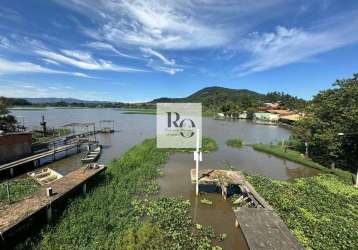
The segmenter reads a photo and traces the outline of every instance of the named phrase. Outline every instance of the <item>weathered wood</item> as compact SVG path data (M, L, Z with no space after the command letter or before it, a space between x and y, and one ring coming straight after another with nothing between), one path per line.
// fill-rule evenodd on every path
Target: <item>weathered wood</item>
M256 202L262 207L269 209L273 209L256 191L252 185L247 181L240 171L222 170L216 170L204 169L199 171L199 184L203 184L216 185L222 188L222 195L225 197L227 194L227 187L230 185L238 185L244 193L248 194L256 204ZM191 179L192 183L196 183L196 179L195 177L196 173L196 169L191 169Z
M39 192L19 202L6 206L0 208L0 235L4 235L13 228L27 219L31 217L39 212L44 209L51 208L52 203L62 198L69 192L80 186L92 177L104 171L106 167L102 165L96 169L92 169L83 167L72 172L62 178L51 184L51 186L55 194L49 197L46 194L46 190L49 186L42 186Z
M240 227L248 244L248 245L251 250L275 249L279 250L284 249L304 249L299 243L292 233L287 227L278 215L272 210L261 208L240 208L235 211L236 220L235 223L236 227Z

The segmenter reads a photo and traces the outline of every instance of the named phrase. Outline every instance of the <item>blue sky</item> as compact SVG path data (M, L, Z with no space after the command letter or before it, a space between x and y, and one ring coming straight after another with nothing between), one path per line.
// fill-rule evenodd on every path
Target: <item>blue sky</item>
M245 88L263 93L271 91L282 91L304 98L309 99L320 90L329 88L336 79L347 78L358 71L358 1L312 0L308 1L280 0L251 1L247 0L207 0L173 1L148 0L144 1L108 0L10 0L0 0L0 95L12 97L69 97L91 100L103 100L132 102L145 101L160 97L184 97L206 86L220 86L239 89Z

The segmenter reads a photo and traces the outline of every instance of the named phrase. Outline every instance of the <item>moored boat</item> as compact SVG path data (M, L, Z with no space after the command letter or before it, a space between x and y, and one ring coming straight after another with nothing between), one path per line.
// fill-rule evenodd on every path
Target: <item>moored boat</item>
M50 184L59 179L63 177L61 174L49 168L44 168L39 170L27 173L28 177L29 176L41 185L45 185Z
M82 163L88 163L93 162L97 160L101 153L102 148L100 145L98 146L93 150L88 151L82 159L81 158Z

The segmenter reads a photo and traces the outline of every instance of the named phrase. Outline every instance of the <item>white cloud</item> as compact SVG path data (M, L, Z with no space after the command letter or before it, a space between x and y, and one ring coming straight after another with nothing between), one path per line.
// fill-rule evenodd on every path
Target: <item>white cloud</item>
M50 59L44 58L41 59L47 63L55 65L58 65L56 66L61 65L59 63Z
M310 29L294 28L289 28L278 26L274 32L264 33L252 33L249 38L242 41L242 48L250 53L251 58L236 69L240 75L244 75L299 62L303 62L318 54L358 42L358 19L356 16L357 13L346 13L344 18L339 17L335 19L323 20L319 26Z
M43 66L28 62L15 62L0 58L0 75L7 74L29 73L37 73L58 74L62 74L75 76L82 77L90 78L91 77L87 75L82 73L54 70L49 68L43 67Z
M176 60L171 59L167 59L164 55L150 48L141 48L142 51L147 54L154 56L158 58L166 65L172 66L176 64L175 61Z
M12 47L9 40L5 37L1 36L0 37L0 48L3 48L8 49Z
M97 60L93 58L91 54L85 52L73 50L61 50L62 54L54 52L47 50L37 50L36 53L44 57L59 63L70 65L83 69L90 70L102 70L122 72L139 72L144 70L127 67L121 66L114 64L110 61L103 60L101 59Z
M85 28L83 30L86 34L96 39L101 38L119 46L130 45L154 48L169 49L188 49L217 47L226 44L230 39L231 33L226 31L223 26L217 27L214 22L207 22L207 20L201 20L208 14L199 15L191 11L191 2L186 3L179 1L159 1L155 0L139 1L129 1L125 0L113 1L91 1L91 3L81 0L73 0L71 1L56 1L59 3L76 10L94 19L99 26L97 30ZM214 8L209 11L214 14ZM200 7L202 6L197 4L196 8Z
M0 79L0 87L2 91L2 95L9 97L14 97L23 98L27 97L38 98L47 98L51 97L64 98L73 98L85 100L112 101L113 101L108 92L104 91L87 91L66 86L63 86L63 84L56 84L49 86L43 84L23 82L8 80Z
M100 42L89 42L91 43L87 43L86 46L92 48L99 50L105 50L113 52L117 55L127 58L138 59L138 57L137 57L123 53L118 50L112 45L108 43Z

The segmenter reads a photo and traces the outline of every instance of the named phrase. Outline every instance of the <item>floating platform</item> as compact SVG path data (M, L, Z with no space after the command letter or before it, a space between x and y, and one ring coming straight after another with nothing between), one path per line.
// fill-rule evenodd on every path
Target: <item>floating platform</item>
M218 170L199 170L199 185L215 185L220 187L224 198L226 199L228 194L228 188L232 185L240 187L241 197L237 200L239 204L244 204L245 205L234 210L235 216L236 217L235 224L236 227L240 227L250 249L253 250L275 249L279 250L284 249L304 249L299 243L292 233L270 205L269 203L258 194L254 188L245 178L240 171ZM191 179L192 183L196 183L196 169L191 169Z
M50 185L42 186L39 192L19 202L0 208L0 245L2 240L6 239L8 234L11 234L11 231L16 228L24 222L38 214L43 210L47 210L47 218L50 222L52 215L52 204L57 201L64 199L66 194L81 186L83 191L86 192L86 181L102 172L107 168L103 165L97 165L97 167L83 167L72 172L60 179ZM47 187L52 187L53 192L53 196L47 196Z

